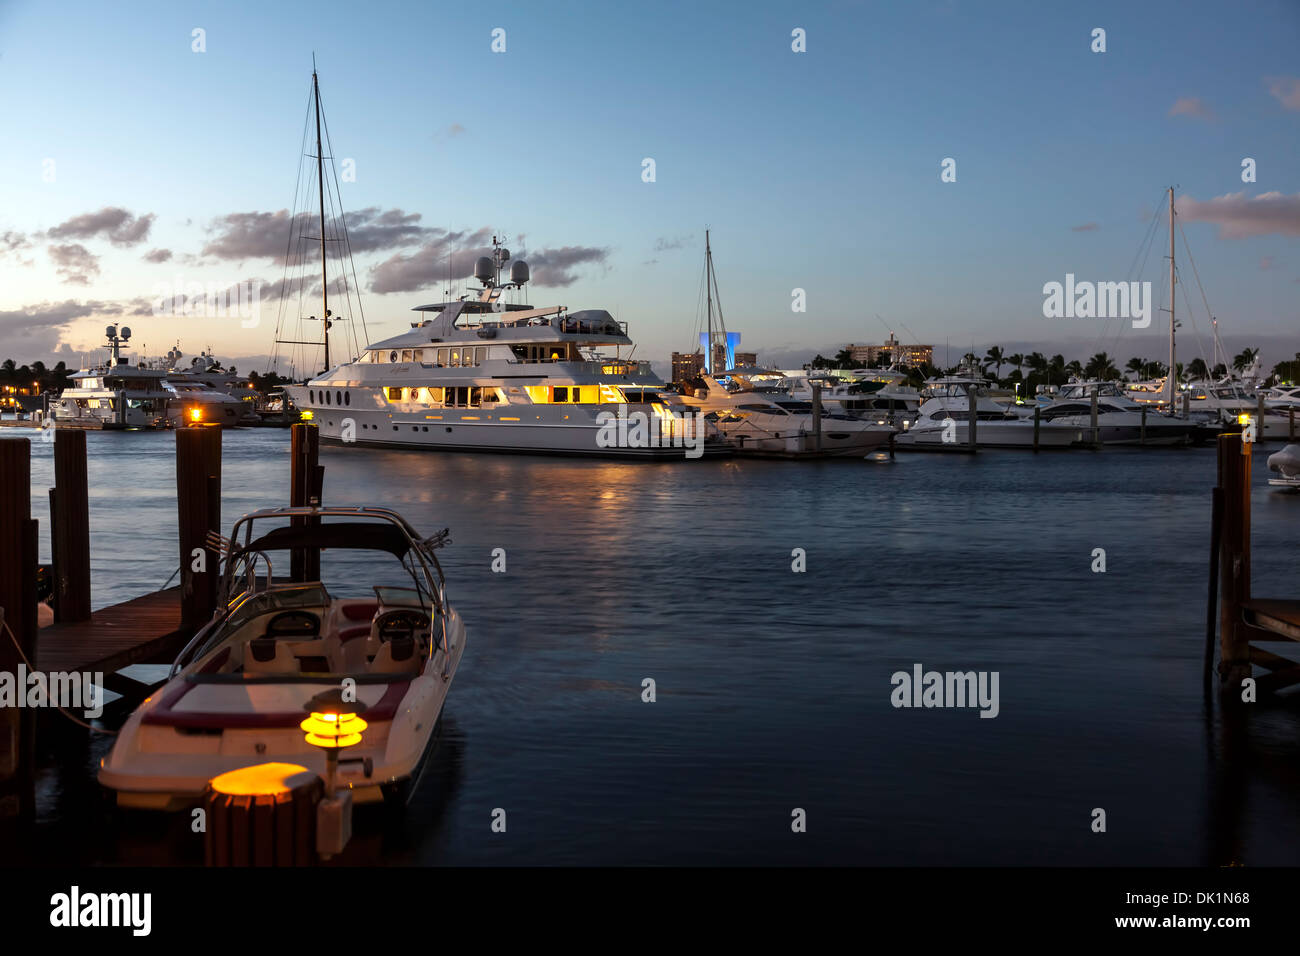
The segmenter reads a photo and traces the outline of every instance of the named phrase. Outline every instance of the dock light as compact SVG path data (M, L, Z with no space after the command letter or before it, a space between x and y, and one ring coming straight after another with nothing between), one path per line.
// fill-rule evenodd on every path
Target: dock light
M197 422L202 421L202 413L200 409L196 407L190 409L190 417L192 421Z
M1239 425L1245 426L1250 424L1253 418L1250 414L1243 413L1238 415L1237 421Z
M311 715L300 723L300 727L305 733L307 743L325 750L327 763L326 796L332 798L334 794L339 750L362 743L362 733L367 727L367 723L358 715L366 710L366 705L359 701L344 701L341 689L335 688L314 696L303 708Z
M300 413L301 419L304 421L309 421L314 418L314 414L311 410L303 409Z

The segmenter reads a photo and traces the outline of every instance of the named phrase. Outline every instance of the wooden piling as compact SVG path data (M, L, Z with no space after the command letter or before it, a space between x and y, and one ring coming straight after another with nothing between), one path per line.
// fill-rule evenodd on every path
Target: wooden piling
M968 440L968 445L971 452L975 452L977 448L977 423L978 419L977 406L977 386L973 383L967 386L968 405L969 409Z
M319 432L315 425L300 423L291 426L291 453L290 506L301 507L320 503L321 487L323 475L318 476ZM319 551L311 549L295 549L290 556L290 574L293 581L315 581L320 579ZM296 525L305 525L309 519L296 517L292 522Z
M1098 386L1094 386L1091 391L1090 412L1090 425L1092 436L1092 441L1094 445L1100 445L1100 439L1098 421Z
M1226 692L1239 688L1242 680L1251 675L1250 656L1247 628L1243 621L1242 604L1250 599L1250 445L1242 443L1242 434L1234 432L1218 435L1218 483L1221 490L1223 511L1220 529L1220 657L1219 672Z
M317 807L323 795L324 785L320 777L298 764L268 763L231 771L214 778L202 798L207 820L205 835L205 863L210 866L306 866L316 862Z
M1203 664L1203 681L1206 691L1210 689L1214 643L1217 627L1218 596L1223 505L1223 488L1215 487L1212 491L1212 512L1210 562L1206 620L1206 637Z
M38 625L36 606L36 577L38 557L37 522L30 518L30 440L25 439L0 439L0 605L4 610L4 626L0 626L0 670L16 675L24 656L34 662ZM33 765L35 720L33 710L17 707L0 708L0 820L29 817L34 807Z
M90 548L86 432L78 430L58 429L55 434L54 451L55 485L51 501L51 536L54 571L54 609L56 622L76 622L89 620L91 615Z
M1040 431L1042 406L1036 403L1034 411L1034 419L1033 424L1034 428L1033 435L1033 450L1038 451L1040 447Z
M181 581L181 627L193 630L207 623L215 609L219 579L219 552L208 548L207 537L209 531L221 533L221 428L179 428L176 433L176 470Z
M1144 404L1141 409L1140 436L1140 444L1143 445L1145 444L1146 433L1147 409L1146 405Z
M812 395L812 410L814 426L814 450L819 453L822 449L822 416L821 385L813 383L811 387Z

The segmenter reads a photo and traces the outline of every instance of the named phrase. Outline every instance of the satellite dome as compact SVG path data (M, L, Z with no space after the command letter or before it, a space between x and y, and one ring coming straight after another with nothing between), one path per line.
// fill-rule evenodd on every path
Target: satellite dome
M117 337L117 329L115 325L110 325L106 327L105 334L107 338L111 339Z
M530 278L529 268L527 264L524 260L517 260L512 263L511 270L511 282L517 285L521 285L528 282Z
M131 335L131 328L123 326L120 333L121 337L124 341L129 339Z
M495 267L492 259L486 256L482 256L477 259L474 273L476 278L482 282L486 283L495 278Z

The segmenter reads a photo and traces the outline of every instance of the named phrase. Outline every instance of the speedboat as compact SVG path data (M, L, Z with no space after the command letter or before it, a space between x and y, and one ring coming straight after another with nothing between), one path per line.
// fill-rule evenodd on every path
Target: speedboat
M325 775L325 753L308 744L300 728L305 706L321 690L350 687L366 707L364 739L338 761L337 784L350 789L356 804L408 798L433 746L435 728L467 640L462 619L447 601L444 576L434 551L447 543L447 531L424 539L395 511L369 507L293 507L258 511L239 518L229 539L221 539L222 565L216 613L181 652L165 685L150 696L125 722L110 754L100 763L99 782L116 793L118 806L167 810L192 805L212 778L231 770L269 762L297 764ZM400 585L374 584L368 594L353 584L374 567L376 551L396 558L405 574ZM322 564L338 577L328 590L321 578ZM272 575L272 554L281 577Z
M1269 478L1269 485L1277 487L1300 490L1300 445L1290 444L1270 456L1266 463L1269 469L1278 473L1279 478Z
M1063 448L1084 441L1085 431L1075 425L1043 421L1036 427L1031 418L1024 417L990 398L985 380L970 376L949 376L929 381L925 391L926 399L921 405L916 419L896 439L897 446L927 448L948 446L961 447L969 444L970 402L974 395L976 421L976 447L1034 448L1036 431L1038 448Z
M1188 443L1201 428L1198 423L1164 414L1149 406L1145 408L1127 396L1115 382L1073 382L1061 387L1056 397L1040 410L1041 421L1068 425L1083 429L1086 435L1092 436L1092 394L1097 394L1097 433L1092 439L1103 444L1131 444L1172 445Z

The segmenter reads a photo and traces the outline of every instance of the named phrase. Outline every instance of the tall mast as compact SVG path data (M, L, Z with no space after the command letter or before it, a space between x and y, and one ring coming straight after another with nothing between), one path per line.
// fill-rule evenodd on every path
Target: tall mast
M1170 396L1169 400L1171 412L1176 412L1177 384L1175 334L1175 254L1174 189L1171 185L1169 189L1169 292L1170 296L1169 357L1168 379Z
M715 352L712 313L712 274L711 249L708 229L706 229L706 286L707 308L707 330L706 367L709 373L716 375L716 371L713 367Z
M321 255L323 310L322 314L325 369L331 368L329 348L330 313L328 307L328 291L325 222L325 205L323 167L323 152L321 140L321 125L318 78L314 65L313 72L313 89L314 93L318 175L320 210L319 222Z

